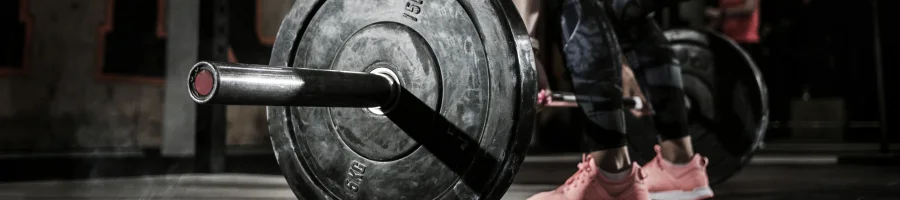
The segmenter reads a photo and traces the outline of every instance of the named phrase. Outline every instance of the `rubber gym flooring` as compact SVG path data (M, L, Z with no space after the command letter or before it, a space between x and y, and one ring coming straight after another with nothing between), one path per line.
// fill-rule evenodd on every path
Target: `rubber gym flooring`
M880 166L840 165L836 164L836 157L816 155L796 156L773 156L759 155L754 159L753 163L725 183L713 187L718 199L900 199L900 166ZM276 175L229 174L175 174L173 175L64 181L39 181L6 183L0 184L0 199L11 200L51 199L58 200L108 200L131 199L221 199L225 200L238 199L256 200L271 199L296 199L282 177ZM524 199L537 192L553 189L576 170L575 163L579 162L579 155L529 156L514 184L503 199Z

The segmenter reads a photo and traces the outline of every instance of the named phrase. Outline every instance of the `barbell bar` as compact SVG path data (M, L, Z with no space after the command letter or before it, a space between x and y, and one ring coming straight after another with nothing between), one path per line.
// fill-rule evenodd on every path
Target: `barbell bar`
M394 74L387 70L374 70L370 73L345 71L282 67L236 63L202 61L198 63L191 69L188 86L191 98L198 104L258 105L332 107L389 107L396 102L399 84ZM549 95L552 100L573 103L585 102L603 103L606 98L592 95L585 95L566 92L554 92ZM623 97L623 106L632 109L642 109L643 105L639 97ZM569 106L547 106L551 107L571 107Z

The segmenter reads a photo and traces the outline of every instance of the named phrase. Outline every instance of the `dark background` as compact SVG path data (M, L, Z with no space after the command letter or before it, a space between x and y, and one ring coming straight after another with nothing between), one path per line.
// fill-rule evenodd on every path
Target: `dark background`
M772 126L767 138L802 141L807 140L830 142L881 142L878 125L880 108L878 103L875 47L873 9L872 1L796 0L762 0L760 12L760 31L762 51L757 63L762 71L769 90ZM880 27L882 57L884 73L879 76L884 77L888 115L892 122L897 119L896 108L890 103L897 98L895 90L899 83L889 77L897 75L897 40L892 21L898 14L892 10L897 6L897 1L878 1L878 19ZM806 138L792 134L791 127L786 125L791 121L808 120L799 118L796 113L815 111L802 109L803 102L832 101L842 102L843 106L830 105L822 107L821 114L839 116L841 111L845 113L843 120L830 121L826 119L817 120L837 127L815 128L841 134L816 138ZM669 28L691 26L689 21L670 11ZM892 134L893 141L900 141L900 136ZM794 125L799 129L809 128L802 125ZM714 1L707 0L706 5L713 5Z
M7 0L0 4L0 71L0 165L15 171L0 175L0 181L39 179L55 179L193 172L195 163L193 155L170 156L159 152L166 147L162 126L166 114L162 112L165 89L167 36L158 34L160 0ZM775 143L818 143L833 144L858 143L875 146L881 141L878 103L873 32L874 21L871 0L849 1L813 0L806 4L799 0L762 0L763 55L759 61L769 87L772 125L766 140ZM268 141L264 111L259 107L228 107L225 140L228 146L225 172L279 173ZM229 12L221 16L228 19L228 57L214 59L263 64L268 62L271 45L261 40L257 28L260 0L228 0ZM900 84L893 76L899 75L900 47L893 19L898 18L898 2L882 0L878 9L883 60L888 123L900 121L900 108L891 103L898 100L897 90ZM551 151L578 151L570 147L577 133L552 133L537 142ZM821 128L786 125L801 120L819 121L835 126ZM206 48L214 36L215 30L204 30L199 38ZM199 11L204 20L211 21L212 6ZM674 15L669 27L682 27L687 24ZM895 127L888 127L893 142L900 141ZM818 113L818 119L806 119L796 113ZM210 49L200 49L202 57L213 58ZM112 29L104 34L100 30L109 20ZM110 8L114 10L112 19L106 18ZM202 0L201 5L208 6L212 0ZM280 24L280 19L264 22ZM284 8L271 5L265 9ZM201 27L214 27L204 23Z

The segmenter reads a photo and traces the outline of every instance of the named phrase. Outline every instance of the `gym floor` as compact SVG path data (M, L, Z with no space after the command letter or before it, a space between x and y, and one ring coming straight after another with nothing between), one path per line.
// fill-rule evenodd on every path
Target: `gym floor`
M747 168L724 183L714 186L717 199L900 199L900 168L893 166L838 165L834 156L820 155L788 156L758 155ZM283 178L277 175L223 174L210 175L192 174L176 174L171 175L130 178L117 178L68 181L39 181L6 183L0 184L0 198L5 200L32 199L102 200L135 199L246 199L251 200L274 199L295 199ZM523 199L538 192L553 189L576 170L575 165L580 157L576 155L529 156L514 184L503 199Z
M786 156L777 156L761 155L755 157L752 163L732 178L721 184L712 186L717 199L867 199L900 199L900 167L894 166L837 165L837 157L824 155ZM540 191L550 190L563 183L567 177L576 171L574 163L578 161L556 162L545 161L525 166L517 179L517 184L512 187L503 199L524 199L531 195Z

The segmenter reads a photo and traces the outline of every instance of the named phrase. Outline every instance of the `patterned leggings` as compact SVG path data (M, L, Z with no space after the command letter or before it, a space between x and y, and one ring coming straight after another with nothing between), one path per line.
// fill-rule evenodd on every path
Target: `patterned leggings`
M561 24L563 51L566 66L570 73L575 93L596 98L588 103L578 103L591 122L586 131L595 144L592 150L599 150L622 147L626 144L625 135L625 113L622 106L621 65L626 62L632 67L639 81L645 90L655 113L652 118L663 140L688 136L684 95L682 88L680 67L668 42L655 22L649 17L649 13L656 8L669 5L678 1L654 0L563 0L559 17Z

